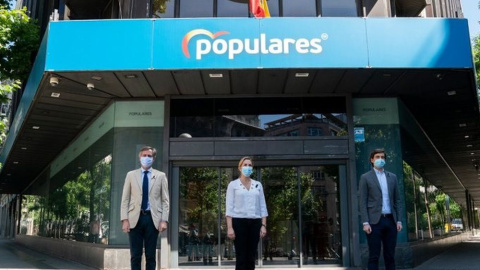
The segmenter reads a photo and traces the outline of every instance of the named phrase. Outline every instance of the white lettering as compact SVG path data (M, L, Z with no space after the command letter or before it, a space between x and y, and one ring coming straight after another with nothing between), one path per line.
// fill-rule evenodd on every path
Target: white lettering
M273 54L279 54L283 52L283 43L281 39L279 39L275 38L270 40L271 44L269 47L269 52Z
M211 44L208 40L202 39L200 40L198 40L196 44L196 59L201 61L202 55L208 54L211 50Z
M245 49L246 53L251 54L257 54L259 51L259 40L257 39L253 39L253 43L252 40L250 39L245 39ZM252 42L253 44L253 49L250 44L251 44Z
M298 53L302 53L303 54L308 53L309 49L309 45L310 45L308 40L303 38L296 40L296 49Z
M322 52L322 46L320 45L321 41L321 39L313 39L309 41L312 48L311 50L310 48L310 53L313 53L318 54Z
M243 44L241 40L239 39L232 39L230 40L229 41L229 46L230 48L228 56L229 59L234 59L235 55L240 54L243 50Z
M227 42L225 40L221 39L217 40L216 39L213 43L213 51L217 54L223 54L227 52L228 48Z
M285 54L289 54L290 44L295 44L295 40L290 38L286 38L285 40L284 38L284 52Z
M196 43L196 59L201 60L203 56L213 52L214 54L221 55L227 54L229 60L233 60L238 55L243 53L252 54L290 54L292 51L300 54L319 54L323 52L323 48L321 44L322 40L321 38L315 38L311 39L301 38L297 39L289 38L279 39L281 38L274 38L268 39L265 33L261 33L259 38L249 39L235 39L235 38L227 40L218 38L213 40L205 39L199 39Z

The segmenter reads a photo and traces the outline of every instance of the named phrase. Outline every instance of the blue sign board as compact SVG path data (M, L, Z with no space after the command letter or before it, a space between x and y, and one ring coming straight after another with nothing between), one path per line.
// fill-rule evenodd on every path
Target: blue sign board
M473 68L467 21L463 19L379 18L271 18L267 19L241 18L196 18L194 19L161 19L74 21L51 22L49 28L46 67L48 71L127 70L222 69L269 68Z

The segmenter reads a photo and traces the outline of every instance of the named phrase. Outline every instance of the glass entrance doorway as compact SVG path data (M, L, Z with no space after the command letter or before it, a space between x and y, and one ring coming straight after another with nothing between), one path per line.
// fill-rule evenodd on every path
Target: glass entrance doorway
M310 166L255 166L253 178L263 183L269 216L267 236L261 240L258 246L257 267L312 265L342 264L342 252L340 206L340 191L345 180L345 165L312 165ZM177 245L179 266L234 266L236 257L233 241L226 237L225 206L225 195L228 183L238 177L238 168L224 167L181 167L173 167L174 174L173 183L178 185L178 206L171 209L178 209L178 224L178 238Z

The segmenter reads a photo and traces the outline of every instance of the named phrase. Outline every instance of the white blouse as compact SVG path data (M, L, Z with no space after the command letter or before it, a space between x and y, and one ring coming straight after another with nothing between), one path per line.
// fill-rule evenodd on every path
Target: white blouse
M251 179L251 183L249 191L243 184L240 179L237 179L230 182L227 189L226 198L226 216L237 218L248 218L255 219L269 216L268 215L263 188L262 184L255 180Z

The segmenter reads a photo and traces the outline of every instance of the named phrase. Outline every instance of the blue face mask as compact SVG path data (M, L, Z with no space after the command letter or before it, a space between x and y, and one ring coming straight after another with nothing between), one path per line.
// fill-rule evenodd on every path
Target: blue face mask
M242 169L242 174L247 177L251 177L250 176L253 172L253 168L249 166L243 166Z
M140 161L143 167L148 168L150 168L152 166L153 162L153 157L142 157L141 156Z
M374 162L374 166L377 168L383 168L385 164L385 160L380 158L381 159L376 159Z

